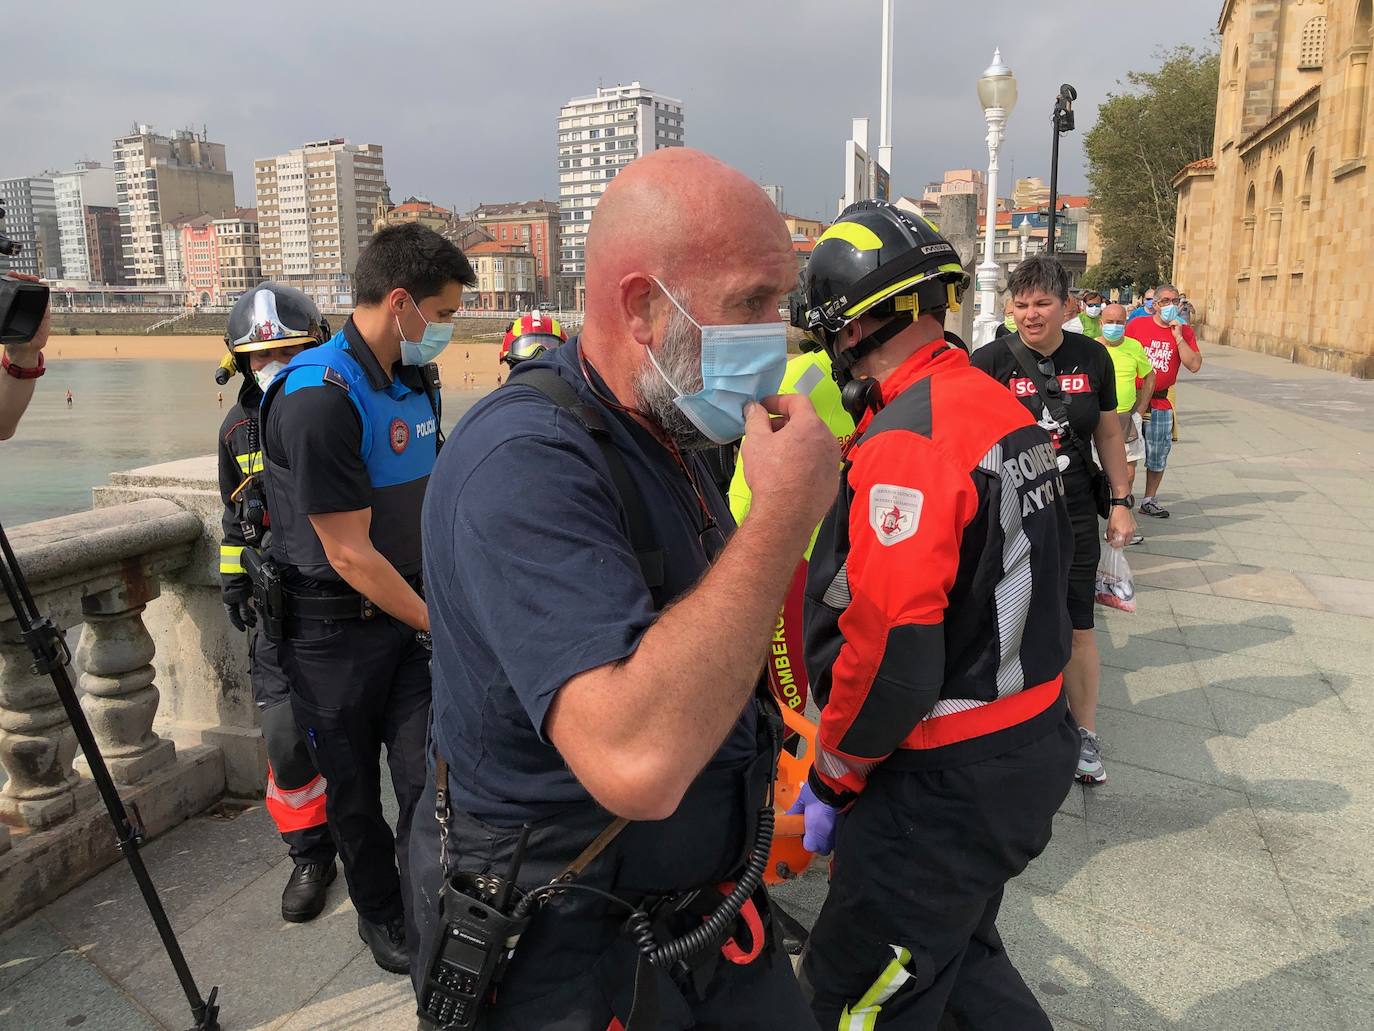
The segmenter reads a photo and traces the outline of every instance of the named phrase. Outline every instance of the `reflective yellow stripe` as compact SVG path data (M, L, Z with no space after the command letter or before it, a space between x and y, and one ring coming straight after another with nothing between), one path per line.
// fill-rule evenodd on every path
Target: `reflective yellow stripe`
M235 456L239 468L246 475L253 475L262 472L264 467L262 452L258 451Z
M219 571L223 574L241 574L245 572L242 563L243 546L220 546L220 564Z
M839 1031L873 1031L882 1007L912 976L906 965L912 958L908 949L890 945L895 954L894 960L890 961L876 981L852 1007L846 1007L840 1014Z
M962 274L962 269L956 263L947 263L938 267L935 272L922 272L883 288L854 304L842 314L846 317L853 317L861 314L869 308L893 294L916 285L925 280L944 273Z
M862 252L881 248L882 242L879 236L866 226L853 221L841 221L831 225L817 240L817 246L829 239L841 239Z

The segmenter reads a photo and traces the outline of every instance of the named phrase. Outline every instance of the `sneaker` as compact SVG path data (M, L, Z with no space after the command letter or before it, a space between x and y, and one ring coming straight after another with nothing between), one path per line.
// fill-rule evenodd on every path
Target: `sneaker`
M1076 774L1076 780L1084 784L1099 785L1106 782L1105 768L1100 755L1098 736L1095 733L1079 727L1081 741L1080 752Z
M1168 519L1170 515L1169 511L1161 506L1156 500L1150 499L1143 502L1139 507L1139 511L1143 514L1158 518Z
M399 915L383 922L367 921L359 914L358 921L359 937L369 946L376 964L385 971L397 974L409 973L409 959L404 918Z
M1135 533L1128 543L1131 546L1142 544L1145 539L1142 533Z
M315 862L295 865L282 895L281 910L283 919L289 922L307 922L319 915L325 905L328 886L334 881L337 875L336 864L332 860L328 864Z

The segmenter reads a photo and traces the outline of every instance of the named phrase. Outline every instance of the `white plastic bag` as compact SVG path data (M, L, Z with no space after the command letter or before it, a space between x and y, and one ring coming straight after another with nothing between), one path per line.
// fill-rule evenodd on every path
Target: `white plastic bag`
M1135 591L1131 572L1122 549L1104 543L1096 574L1095 599L1099 604L1131 613L1136 611Z

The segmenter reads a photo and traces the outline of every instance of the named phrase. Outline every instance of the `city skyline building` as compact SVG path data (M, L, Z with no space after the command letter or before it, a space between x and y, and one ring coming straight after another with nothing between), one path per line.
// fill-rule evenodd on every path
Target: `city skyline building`
M557 202L539 199L509 203L480 204L467 217L468 221L478 226L495 241L504 244L518 243L525 246L535 260L535 303L557 303L559 299L560 225L560 209Z
M644 87L638 79L630 83L598 88L594 94L572 98L560 108L558 123L558 159L560 222L560 258L558 272L563 284L563 306L583 307L586 234L596 205L610 180L631 160L661 148L685 145L683 101Z
M504 243L495 240L478 243L465 252L477 279L476 307L485 310L512 312L533 308L535 288L537 280L534 257L525 245L518 243Z
M11 256L0 255L0 272L12 271L49 279L62 278L60 240L52 174L48 173L40 176L0 179L0 206L5 209L6 215L0 230L22 247L18 254Z
M164 227L185 218L206 214L220 215L235 208L233 177L227 166L224 144L209 141L206 134L183 128L168 136L156 133L151 125L139 123L127 134L114 140L113 157L116 203L120 211L125 278L133 286L156 286L167 282Z
M52 176L63 280L78 282L103 282L94 277L93 266L105 267L99 252L99 240L92 241L88 232L88 209L93 207L107 209L116 207L114 170L95 161L80 161L72 171Z
M1012 198L1014 209L1027 209L1045 207L1049 204L1050 191L1048 185L1038 176L1015 179Z
M767 184L763 184L762 189L779 212L785 212L784 199L784 190L781 185Z
M372 238L377 212L389 203L381 144L350 144L342 137L307 143L287 153L255 161L255 192L263 277L301 289L322 306L336 307L353 305L352 273L361 251Z
M89 206L84 207L85 233L88 250L89 282L93 284L116 286L127 285L124 264L121 226L119 210L116 206Z
M231 303L248 290L263 281L260 252L258 215L256 208L237 208L233 214L214 220L213 225L217 241L219 285L221 303Z

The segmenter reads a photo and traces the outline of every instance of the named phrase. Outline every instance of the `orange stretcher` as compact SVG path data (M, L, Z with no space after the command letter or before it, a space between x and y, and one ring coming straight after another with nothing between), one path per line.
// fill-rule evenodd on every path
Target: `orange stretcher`
M764 880L770 886L797 877L807 869L815 855L803 848L804 819L801 814L787 815L786 811L797 799L808 775L816 746L817 726L799 712L782 703L780 708L785 726L798 736L797 756L785 748L780 753L774 789L775 829Z

